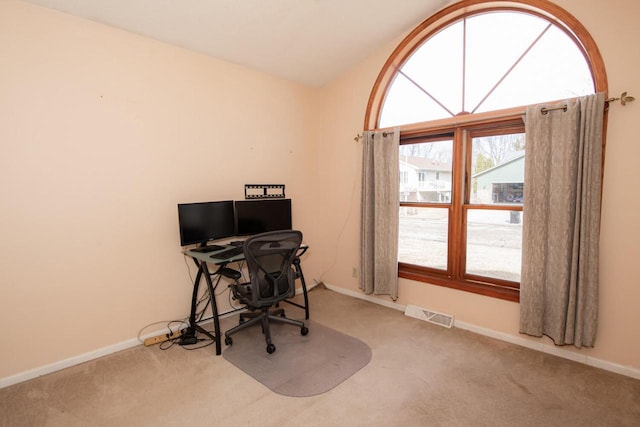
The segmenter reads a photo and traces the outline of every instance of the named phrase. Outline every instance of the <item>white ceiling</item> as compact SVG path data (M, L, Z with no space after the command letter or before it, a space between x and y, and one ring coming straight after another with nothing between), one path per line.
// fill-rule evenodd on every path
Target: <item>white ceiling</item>
M96 21L235 63L251 67L270 74L311 86L319 87L329 82L353 65L365 58L383 44L409 31L451 0L26 0L33 3Z

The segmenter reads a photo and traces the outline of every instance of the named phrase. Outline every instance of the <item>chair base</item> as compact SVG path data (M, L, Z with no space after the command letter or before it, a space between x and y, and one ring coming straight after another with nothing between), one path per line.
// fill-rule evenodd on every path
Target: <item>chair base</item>
M286 318L284 315L284 310L280 308L270 311L268 307L264 307L258 312L240 313L240 324L225 332L225 345L233 345L231 335L237 332L257 324L261 324L267 346L266 349L269 354L273 353L276 349L271 340L270 327L270 322L285 323L300 327L301 335L307 335L309 330L302 321ZM247 318L250 320L245 320Z

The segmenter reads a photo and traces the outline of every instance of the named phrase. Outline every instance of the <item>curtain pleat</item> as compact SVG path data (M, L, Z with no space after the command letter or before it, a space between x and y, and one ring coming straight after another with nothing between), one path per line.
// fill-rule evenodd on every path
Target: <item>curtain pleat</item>
M554 110L542 115L540 105L527 108L525 122L526 142L522 268L520 296L520 333L536 336L548 335L557 345L571 344L577 347L593 347L596 334L598 299L599 230L602 166L602 132L604 105L604 93L571 99L561 103L567 105L566 111Z
M365 132L363 140L363 162L362 177L360 271L359 287L366 293L389 295L395 300L398 294L397 273L399 206L398 172L399 166L399 128L394 131Z

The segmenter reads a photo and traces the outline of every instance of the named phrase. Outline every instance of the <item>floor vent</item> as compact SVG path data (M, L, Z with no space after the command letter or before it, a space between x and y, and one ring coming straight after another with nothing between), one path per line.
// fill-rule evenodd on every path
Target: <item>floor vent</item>
M452 315L445 314L429 310L417 306L411 305L407 305L405 309L405 315L432 323L449 328L453 327L454 319Z

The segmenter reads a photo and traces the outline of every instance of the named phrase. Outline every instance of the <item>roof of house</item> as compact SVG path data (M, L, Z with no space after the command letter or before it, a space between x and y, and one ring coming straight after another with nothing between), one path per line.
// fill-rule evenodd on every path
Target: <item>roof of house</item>
M436 161L432 159L421 157L404 156L400 155L400 162L404 163L408 166L413 168L417 170L434 171L444 171L451 172L453 166L449 163Z
M512 153L512 155L508 156L506 160L499 164L491 168L482 171L472 175L472 178L476 178L483 175L494 171L503 167L520 159L524 158L525 154L524 150Z

